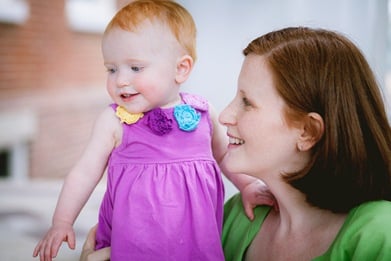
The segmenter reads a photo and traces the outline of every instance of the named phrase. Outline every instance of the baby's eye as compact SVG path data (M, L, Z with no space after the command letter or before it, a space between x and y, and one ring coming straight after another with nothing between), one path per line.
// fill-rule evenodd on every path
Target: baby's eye
M143 68L144 67L136 66L131 66L131 70L135 72L140 72Z

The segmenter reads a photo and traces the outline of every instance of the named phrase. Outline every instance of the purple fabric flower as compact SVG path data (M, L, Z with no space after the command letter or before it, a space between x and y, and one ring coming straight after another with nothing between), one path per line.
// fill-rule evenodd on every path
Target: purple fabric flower
M201 117L200 113L195 110L194 108L187 104L183 104L175 106L174 113L175 118L178 124L180 129L188 132L192 131L196 129L200 121Z
M172 130L172 119L169 119L162 109L161 108L157 108L153 110L148 114L148 122L147 120L148 125L152 131L156 134L161 136L168 133Z

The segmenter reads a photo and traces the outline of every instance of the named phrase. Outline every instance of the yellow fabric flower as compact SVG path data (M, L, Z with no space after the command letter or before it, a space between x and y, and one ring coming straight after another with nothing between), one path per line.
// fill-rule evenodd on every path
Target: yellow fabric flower
M144 114L142 113L133 114L128 112L124 107L120 106L119 105L116 109L116 116L120 119L121 123L132 124L138 121L138 120L144 116Z

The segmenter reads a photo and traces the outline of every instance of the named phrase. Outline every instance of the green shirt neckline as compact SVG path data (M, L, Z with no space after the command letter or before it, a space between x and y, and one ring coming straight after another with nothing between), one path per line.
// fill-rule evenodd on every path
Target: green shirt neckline
M327 251L312 260L318 261L331 260L335 261L344 260L391 260L391 202L382 200L364 203L356 207L349 212L341 228ZM250 221L244 213L241 198L239 193L227 201L224 207L224 223L222 240L226 261L242 261L248 247L258 232L265 219L270 212L271 207L267 206L259 206L253 210L255 215L254 221ZM232 237L237 238L242 238L242 240L231 240ZM379 255L385 259L378 258Z

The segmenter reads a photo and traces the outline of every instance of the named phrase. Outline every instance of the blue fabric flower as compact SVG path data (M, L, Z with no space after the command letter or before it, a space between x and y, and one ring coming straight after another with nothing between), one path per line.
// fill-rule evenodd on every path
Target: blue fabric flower
M181 130L190 132L196 129L199 123L201 118L201 114L194 109L194 108L187 104L183 104L175 106L174 111L174 115L177 122Z

